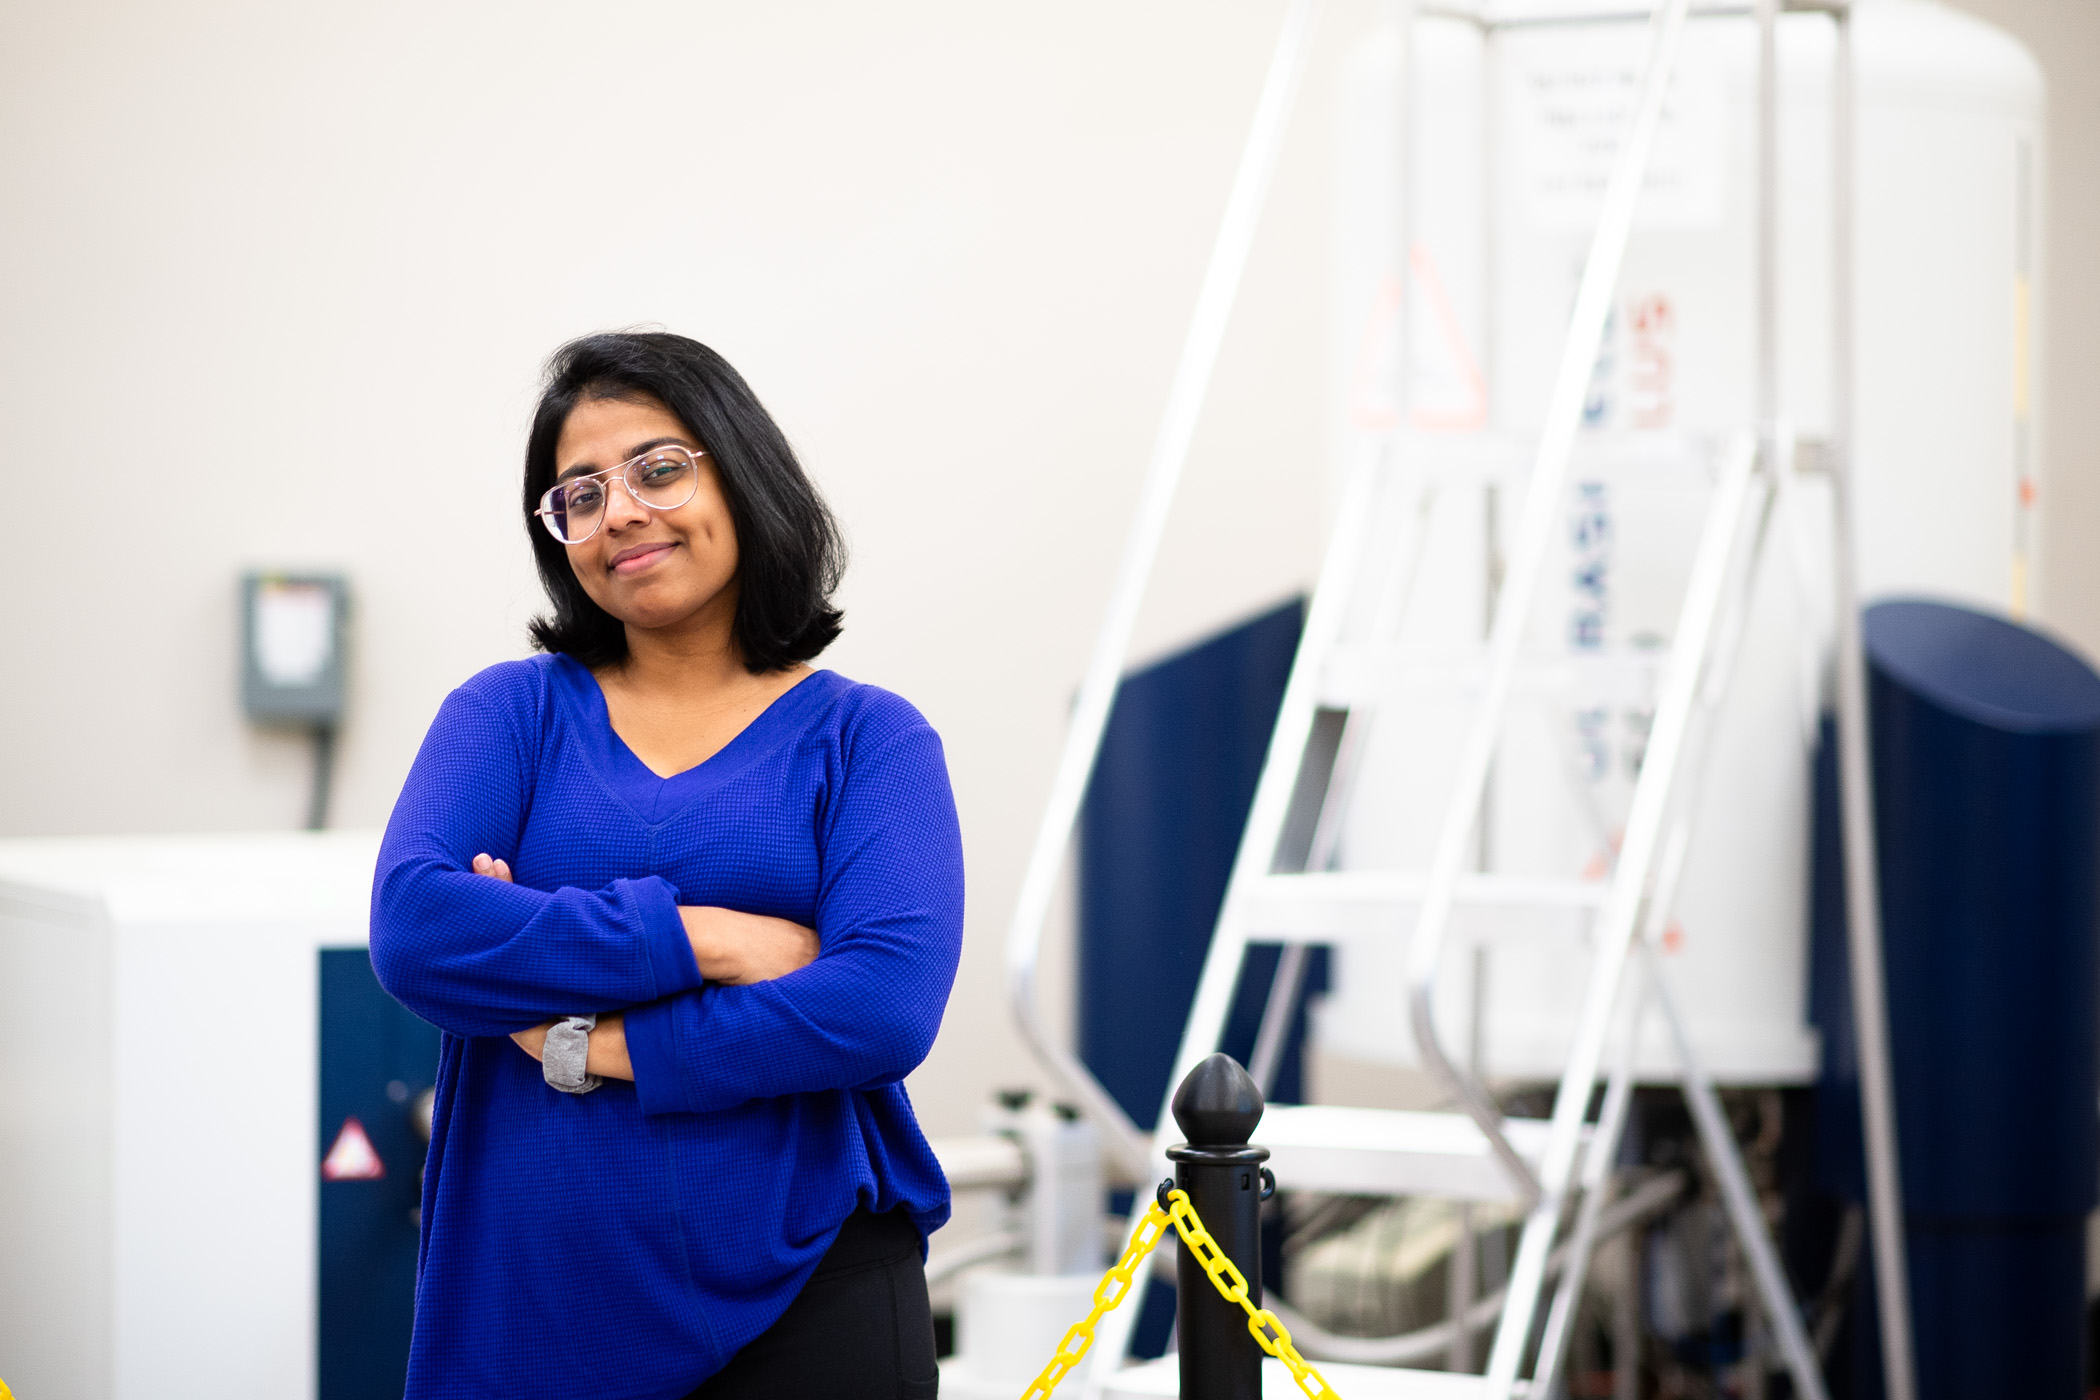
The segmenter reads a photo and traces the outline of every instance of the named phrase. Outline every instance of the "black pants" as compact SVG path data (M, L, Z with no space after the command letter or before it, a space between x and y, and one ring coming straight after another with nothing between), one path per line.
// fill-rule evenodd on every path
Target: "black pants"
M939 1391L930 1307L917 1230L900 1210L878 1215L859 1209L850 1217L806 1284L779 1320L734 1355L726 1367L688 1396L687 1400L931 1400Z

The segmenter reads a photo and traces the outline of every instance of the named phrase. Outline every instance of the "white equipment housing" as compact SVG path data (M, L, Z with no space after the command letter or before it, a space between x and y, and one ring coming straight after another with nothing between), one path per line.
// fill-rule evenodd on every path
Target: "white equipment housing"
M366 944L376 832L250 836L0 841L0 980L19 1019L0 1107L0 1353L17 1393L101 1400L281 1400L312 1395L316 1378L318 949Z
M993 1233L983 1240L944 1250L929 1262L929 1277L944 1277L951 1261L1002 1260L964 1275L956 1288L954 1355L942 1362L942 1389L958 1400L1005 1400L1027 1388L1074 1320L1086 1313L1103 1267L1104 1184L1097 1128L1072 1110L1034 1099L987 1110L984 1139L935 1139L933 1146L954 1191L988 1187L1005 1193L993 1214ZM1009 1154L1003 1164L991 1145L1007 1145Z
M1502 873L1570 882L1605 870L1629 802L1660 668L1711 483L1689 449L1756 417L1756 29L1749 15L1693 14L1588 399L1565 534L1533 617L1531 655L1564 663L1519 693L1486 806L1481 863ZM1536 436L1588 240L1647 51L1644 22L1498 28L1416 11L1409 54L1396 23L1372 34L1348 59L1340 105L1332 406L1335 479L1372 438L1401 430L1446 454L1473 441L1485 456ZM1858 549L1863 595L1926 594L2018 614L2031 607L2040 450L2033 431L2043 84L2031 56L2001 32L1926 0L1858 0L1853 13L1857 118L1855 320ZM1670 938L1672 977L1706 1068L1723 1082L1797 1082L1814 1076L1818 1050L1805 1016L1809 763L1829 624L1827 550L1815 549L1762 580L1712 756ZM1810 460L1830 429L1830 24L1819 14L1780 17L1779 399ZM1476 1046L1484 1074L1554 1078L1564 1062L1588 953L1578 935L1586 907L1476 924L1482 957L1450 959L1438 1019L1446 1044ZM1382 776L1348 807L1333 847L1338 870L1421 868L1434 837L1452 749L1434 738L1463 731L1466 700L1430 690L1383 705L1362 762ZM1412 647L1472 646L1485 626L1499 540L1522 497L1517 480L1501 491L1501 520L1478 490L1444 492L1426 524L1422 577L1471 580L1470 590L1417 599L1397 634ZM1315 1029L1322 1047L1354 1058L1412 1065L1415 1046L1391 999L1404 978L1405 940L1348 944ZM1660 1025L1650 1024L1638 1061L1643 1075L1668 1078L1675 1062ZM1798 508L1811 533L1828 534L1825 493L1811 477Z
M987 1114L986 1131L1010 1139L1020 1146L1028 1171L1026 1189L1007 1199L1008 1226L1024 1241L1022 1256L1029 1274L1097 1276L1102 1265L1102 1220L1104 1189L1097 1129L1076 1114L1035 1100L1019 1108L996 1107Z

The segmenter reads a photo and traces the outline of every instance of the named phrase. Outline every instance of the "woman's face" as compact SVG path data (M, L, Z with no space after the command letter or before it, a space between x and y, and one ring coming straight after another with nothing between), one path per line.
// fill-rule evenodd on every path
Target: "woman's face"
M565 547L572 569L588 596L611 615L634 628L653 630L693 624L729 626L736 612L738 547L730 513L712 460L702 456L692 500L669 510L652 509L636 500L618 474L608 479L603 521L590 539ZM654 448L674 443L700 452L704 447L666 406L652 397L584 399L569 414L556 445L556 480L613 469Z

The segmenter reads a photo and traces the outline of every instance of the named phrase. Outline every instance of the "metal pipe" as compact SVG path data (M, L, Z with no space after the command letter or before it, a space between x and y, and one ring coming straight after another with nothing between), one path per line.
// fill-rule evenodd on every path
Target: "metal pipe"
M990 1234L956 1247L936 1253L926 1261L924 1268L925 1282L931 1287L973 1265L1019 1253L1027 1246L1023 1231L1014 1230Z
M1659 1003L1684 1070L1683 1092L1740 1243L1749 1262L1756 1286L1798 1393L1805 1400L1828 1400L1817 1359L1778 1258L1718 1098L1692 1047L1652 944L1642 944L1655 1001Z
M1647 1000L1645 984L1631 998L1624 1035L1596 1125L1585 1153L1582 1175L1583 1196L1567 1251L1567 1259L1542 1337L1533 1370L1532 1393L1551 1397L1556 1394L1593 1248L1600 1238L1599 1221L1610 1181L1610 1172L1630 1110L1636 1049Z
M318 831L326 828L335 765L337 732L333 725L323 723L312 730L313 766L306 829Z
M1466 862L1528 618L1553 532L1586 392L1612 302L1638 196L1682 35L1689 0L1663 0L1655 11L1649 56L1637 112L1613 171L1581 281L1488 646L1487 680L1459 756L1450 806L1446 810L1408 957L1409 1007L1413 1037L1424 1066L1440 1079L1486 1136L1496 1156L1528 1202L1538 1202L1542 1182L1504 1134L1499 1109L1482 1085L1452 1061L1437 1037L1433 1013L1434 991L1458 880Z
M1319 0L1292 0L1270 64L1196 302L1102 628L1095 643L1017 900L1008 940L1008 995L1019 1029L1044 1066L1102 1131L1110 1157L1135 1181L1148 1177L1153 1161L1144 1134L1080 1061L1043 1024L1034 994L1042 937L1159 546L1248 257L1300 80Z
M1413 424L1413 323L1416 288L1413 267L1416 178L1413 144L1415 132L1415 45L1413 0L1387 0L1400 47L1395 108L1393 191L1396 204L1394 227L1396 246L1391 250L1399 292L1395 329L1394 397L1396 426L1403 431Z
M1757 160L1756 195L1755 419L1768 462L1772 461L1773 434L1780 409L1778 354L1778 107L1776 30L1779 0L1755 0L1758 47L1755 115Z
M1304 943L1292 942L1282 948L1249 1061L1248 1072L1265 1097L1272 1091L1290 1028L1295 1019L1311 951Z
M1857 565L1854 394L1854 68L1849 10L1836 13L1832 107L1833 161L1832 483L1835 520L1838 735L1848 939L1869 1199L1884 1366L1889 1400L1915 1400L1916 1390L1892 1066L1887 1029L1869 719Z
M952 1192L983 1189L1014 1190L1026 1184L1029 1176L1028 1158L1018 1142L1007 1136L987 1133L965 1136L932 1138L928 1142Z
M1475 1301L1462 1315L1410 1333L1381 1338L1363 1338L1331 1333L1292 1308L1285 1300L1272 1296L1265 1302L1291 1332L1302 1353L1311 1359L1398 1366L1429 1360L1448 1350L1453 1334L1471 1335L1492 1326L1506 1302L1506 1291L1498 1289ZM1684 1180L1674 1172L1652 1178L1600 1212L1595 1235L1600 1242L1648 1220L1671 1206L1683 1192ZM1547 1261L1546 1275L1553 1278L1567 1265L1568 1246L1563 1244Z

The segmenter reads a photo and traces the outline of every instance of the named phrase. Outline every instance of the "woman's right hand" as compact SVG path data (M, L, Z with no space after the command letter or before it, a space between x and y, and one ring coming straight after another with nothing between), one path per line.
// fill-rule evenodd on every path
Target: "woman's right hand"
M778 978L809 964L818 955L819 945L815 930L782 918L750 914L715 906L678 906L700 974L705 980L732 985L744 985ZM508 863L480 852L471 863L472 872L507 882L514 881Z
M747 985L784 976L811 963L820 951L816 931L783 918L751 914L715 906L679 906L679 910L700 973L705 980L731 985Z

